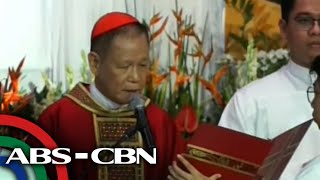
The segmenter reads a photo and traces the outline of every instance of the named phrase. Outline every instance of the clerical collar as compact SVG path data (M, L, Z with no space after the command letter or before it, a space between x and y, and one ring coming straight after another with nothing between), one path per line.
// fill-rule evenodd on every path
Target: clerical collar
M297 64L291 60L288 63L288 69L291 74L305 83L309 86L310 85L313 83L314 77L311 78L309 71L309 69Z
M96 87L94 83L93 83L91 84L90 85L90 93L94 99L96 101L100 104L99 105L106 109L110 109L113 110L122 108L123 106L116 103L112 101L103 95Z

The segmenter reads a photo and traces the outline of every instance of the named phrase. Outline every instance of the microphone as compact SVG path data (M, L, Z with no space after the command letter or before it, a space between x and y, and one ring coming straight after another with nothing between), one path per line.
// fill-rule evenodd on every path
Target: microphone
M153 152L153 148L156 148L155 142L154 141L153 136L150 129L147 117L145 111L144 106L144 102L142 98L137 94L135 95L134 95L129 105L132 109L134 109L137 120L137 130L141 132L146 149L146 151L150 154L154 153Z

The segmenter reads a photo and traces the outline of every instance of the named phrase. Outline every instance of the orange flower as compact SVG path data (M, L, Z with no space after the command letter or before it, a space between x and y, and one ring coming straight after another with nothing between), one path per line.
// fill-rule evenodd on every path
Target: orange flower
M3 94L3 100L2 104L1 111L5 113L10 111L9 110L11 95L13 93L9 92L7 92Z
M195 34L194 30L195 24L191 24L193 25L190 25L181 31L181 34L187 36L195 36Z
M160 75L154 72L150 72L151 77L152 81L153 85L154 83L154 88L158 87L167 77L168 75L168 73L167 73Z
M179 59L183 51L183 47L181 42L181 45L180 42L174 52L175 60L176 63Z
M192 77L188 76L178 73L176 79L174 90L177 91L179 87L183 87L190 79Z
M201 78L199 78L199 79L201 83L212 95L218 106L220 106L222 109L225 105L225 103L222 96L217 87L219 83L222 78L228 71L228 67L226 66L222 68L217 72L212 80L212 82L209 82Z
M181 8L179 14L177 11L173 10L172 9L173 14L175 17L178 25L182 24L182 15L183 11Z
M2 111L6 113L9 113L9 109L10 105L12 105L19 102L21 100L21 96L17 93L13 93L12 91L10 92L5 92L3 95Z
M167 78L168 74L168 73L161 74L161 75L157 73L159 71L160 63L159 59L155 59L157 60L154 60L150 68L152 70L149 73L147 80L147 88L152 96L155 89Z
M16 71L15 69L14 71L14 68L8 68L9 75L11 82L11 86L14 93L18 93L19 89L19 78L21 74L21 69L23 65L25 58L23 58L21 62L19 64Z
M158 30L151 34L150 41L154 40L155 38L161 35L164 30L166 25L168 21L168 17L167 17L164 22L163 22L161 26Z
M174 40L170 35L166 33L167 36L170 42L174 44L176 46L178 46L178 40Z
M178 60L183 51L183 39L179 37L178 38L177 40L174 40L171 36L167 34L167 36L170 42L174 44L176 47L174 51L174 58L175 62Z
M20 99L17 103L17 105L13 111L11 112L12 114L16 112L18 112L24 109L31 101L34 97L31 93L30 95L24 96L25 97L21 98Z
M226 66L222 67L219 71L218 70L214 77L213 79L213 83L217 85L223 77L224 76L227 74L229 69L228 70L228 66Z
M177 129L179 132L183 132L192 133L197 129L198 125L198 120L196 114L192 108L191 106L185 106L187 107L183 107L181 111L180 111L176 117L175 122Z
M20 94L19 93L19 79L21 75L21 69L23 65L25 58L23 58L15 71L14 68L8 68L8 73L11 82L9 88L7 88L8 79L7 79L5 84L3 87L0 83L0 95L2 95L1 110L2 113L10 113L10 106L12 105L16 105L22 102L23 100Z
M199 58L199 59L203 57L203 58L205 62L204 61L205 66L211 59L213 54L213 50L212 46L209 52L207 53L209 54L204 55L202 48L202 45L196 45L195 50L196 51L192 54L188 54L193 57Z
M198 44L202 46L203 43L202 42L197 34L194 34L194 36Z
M13 114L22 110L30 103L33 97L32 96L28 97L30 96L26 97L25 97L18 102L15 103L11 102L9 103L5 103L1 104L1 113L6 114ZM12 111L10 108L10 106L13 106L14 108Z
M174 10L172 11L174 16L175 16L177 24L177 35L176 39L172 38L171 36L167 34L167 36L169 39L169 41L173 43L176 47L174 51L174 58L175 62L179 60L182 55L184 47L185 36L192 36L195 34L193 29L194 29L195 24L190 25L185 28L183 28L183 23L184 21L182 17L183 11L181 8L179 12Z
M201 83L212 95L217 104L221 107L223 107L225 104L223 100L223 98L221 94L219 92L215 84L211 84L211 83L203 79L199 79Z
M200 45L196 45L195 49L195 53L191 54L189 54L190 56L199 58L204 57L204 54L202 50L202 46Z
M176 73L177 75L178 71L177 65L173 65L175 66L170 66L170 71Z
M214 51L212 46L208 54L204 57L205 63L206 65L211 59Z
M162 16L161 18L160 13L158 13L154 15L151 19L149 23L149 26L153 26L154 25L162 19Z
M170 72L171 72L175 73L176 77L176 79L174 87L174 91L177 91L179 87L183 87L191 78L190 76L182 74L180 72L178 69L177 65L172 66L170 68Z

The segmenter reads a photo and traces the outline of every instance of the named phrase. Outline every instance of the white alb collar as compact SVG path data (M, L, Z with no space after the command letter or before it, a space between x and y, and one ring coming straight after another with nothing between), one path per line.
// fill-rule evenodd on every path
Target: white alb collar
M112 101L103 95L97 88L94 83L91 83L90 86L90 93L93 97L95 101L99 103L99 105L105 108L105 109L109 109L113 110L121 108L122 106Z
M309 69L297 64L291 60L288 63L288 71L294 76L302 81L308 85L311 85L314 81L316 77L310 75L309 70Z

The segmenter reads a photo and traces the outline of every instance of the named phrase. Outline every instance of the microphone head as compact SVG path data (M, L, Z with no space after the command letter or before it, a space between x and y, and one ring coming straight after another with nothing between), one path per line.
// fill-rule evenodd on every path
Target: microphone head
M134 109L138 107L143 107L144 105L144 101L140 95L139 94L135 94L135 96L134 94L129 104L129 107L132 109Z

